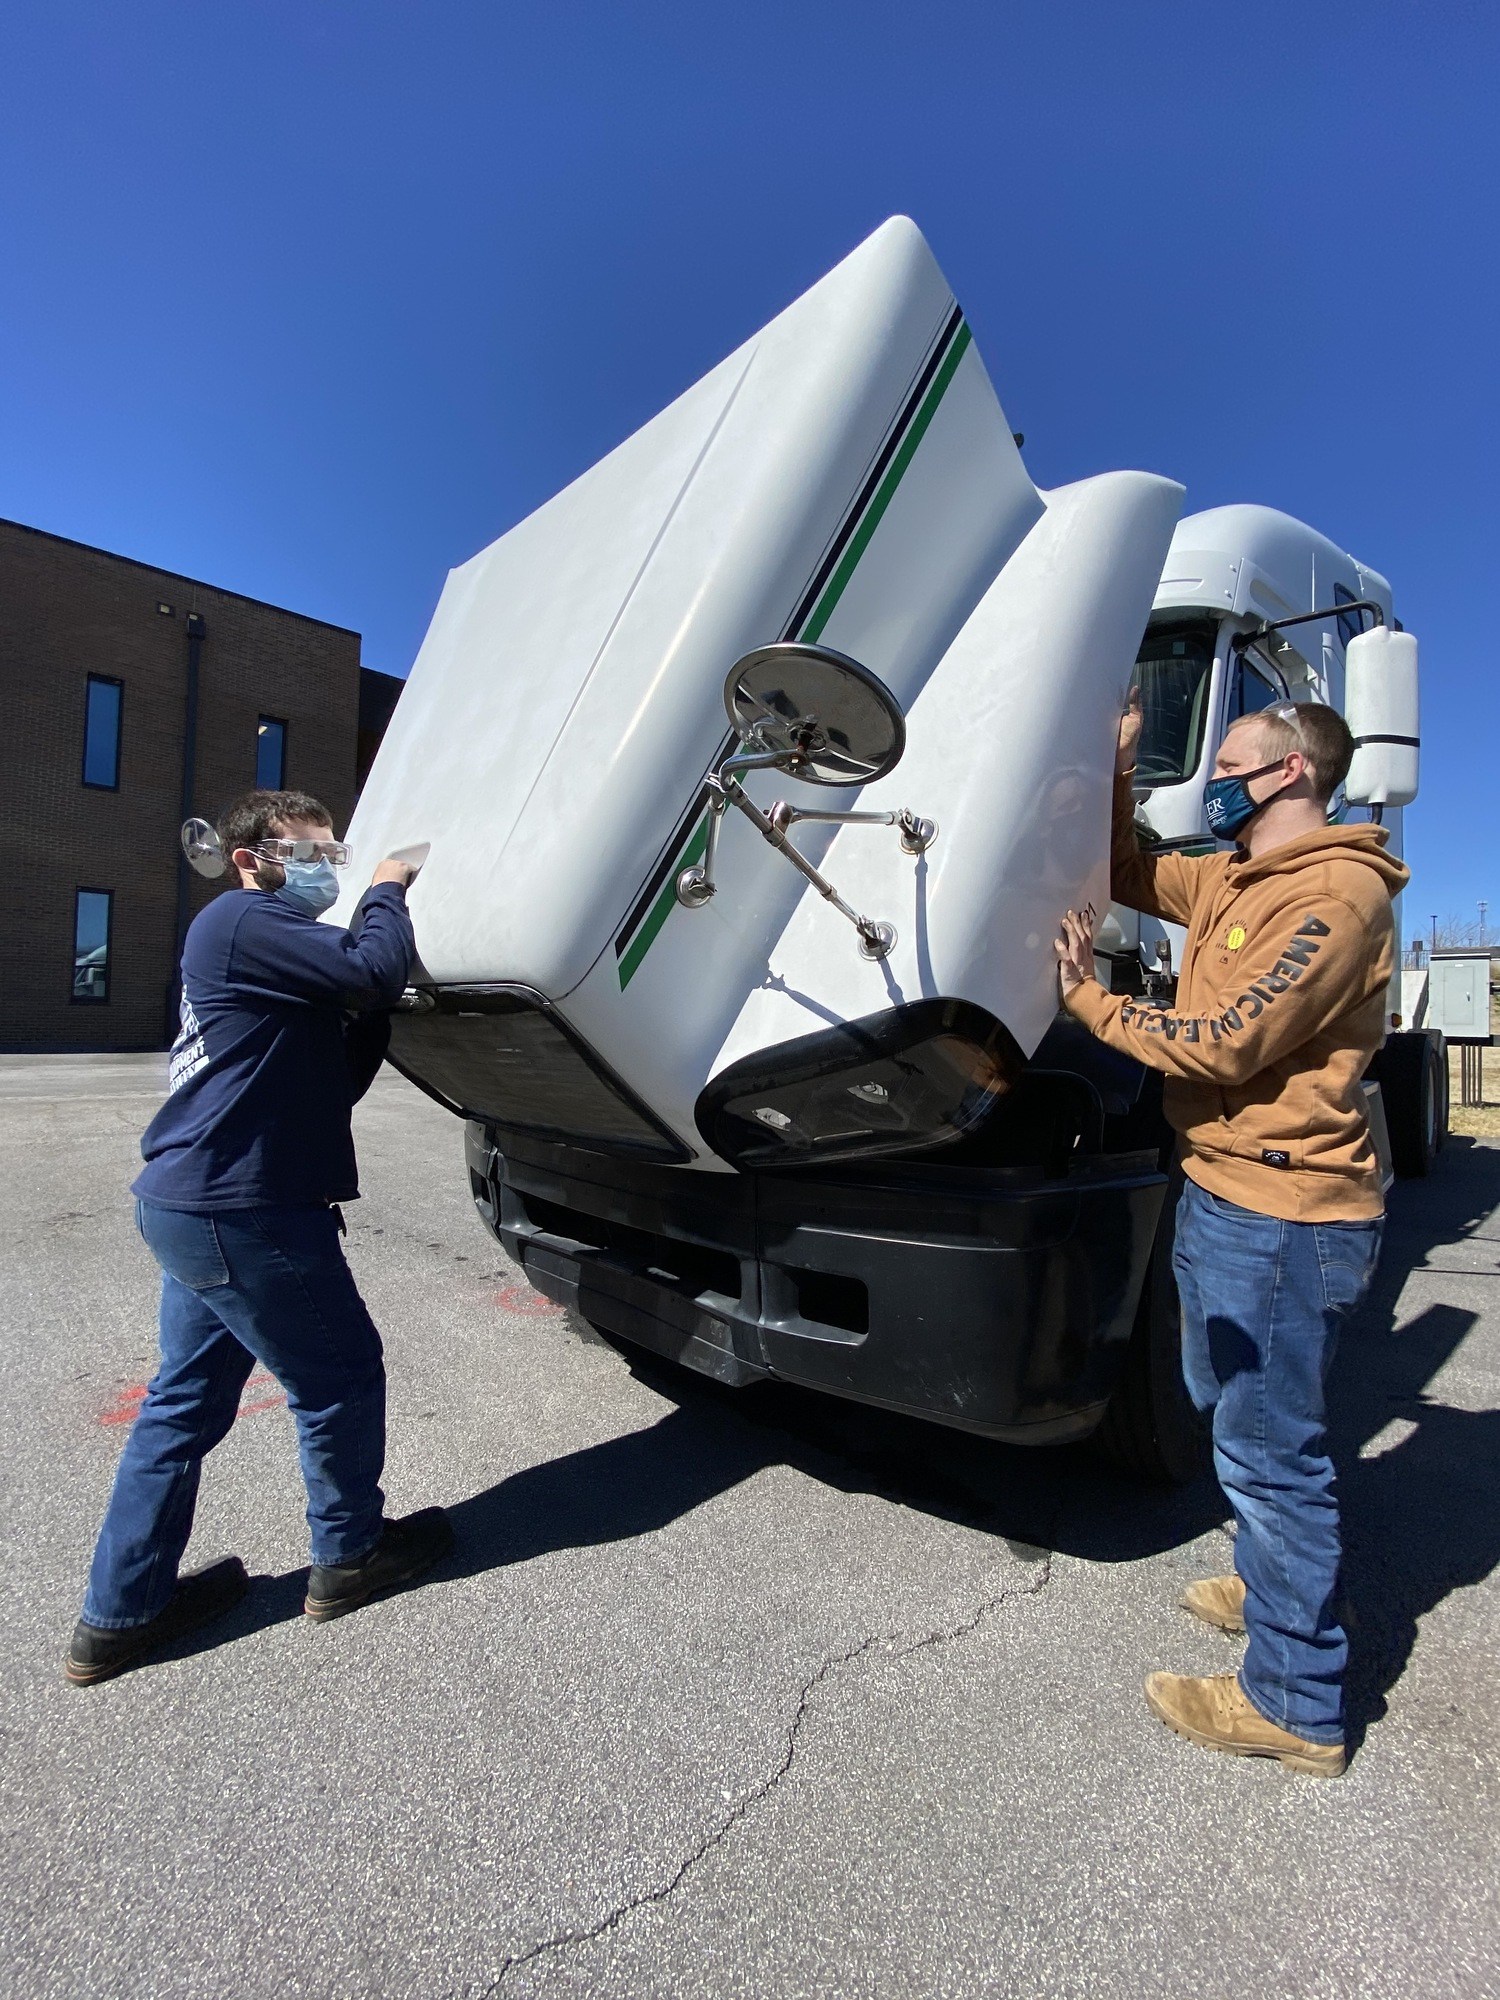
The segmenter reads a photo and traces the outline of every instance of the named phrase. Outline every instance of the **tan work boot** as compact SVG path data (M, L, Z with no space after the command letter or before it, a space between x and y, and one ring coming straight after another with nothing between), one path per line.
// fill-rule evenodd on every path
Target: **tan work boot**
M1239 1575L1227 1575L1195 1581L1186 1588L1179 1601L1181 1606L1203 1621L1228 1633L1243 1634L1246 1630L1244 1617L1245 1587Z
M1201 1747L1237 1755L1272 1757L1295 1772L1335 1778L1344 1774L1346 1759L1344 1744L1324 1744L1308 1741L1264 1719L1244 1694L1234 1673L1197 1678L1155 1671L1145 1681L1146 1702L1152 1713L1173 1731Z

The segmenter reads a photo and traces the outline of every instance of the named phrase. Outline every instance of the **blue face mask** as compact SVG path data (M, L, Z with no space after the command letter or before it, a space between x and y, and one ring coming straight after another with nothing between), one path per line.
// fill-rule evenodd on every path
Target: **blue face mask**
M285 883L279 894L301 911L311 917L318 917L335 903L340 892L337 871L329 860L323 858L312 862L288 862L283 864Z
M1210 832L1220 839L1233 839L1267 805L1280 794L1274 792L1266 799L1256 802L1248 792L1247 782L1281 768L1281 759L1246 773L1211 779L1205 786L1204 797L1205 812Z

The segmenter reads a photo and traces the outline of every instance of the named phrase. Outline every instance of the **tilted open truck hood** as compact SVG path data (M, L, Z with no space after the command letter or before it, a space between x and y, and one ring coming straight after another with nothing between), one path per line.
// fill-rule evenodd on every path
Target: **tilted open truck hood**
M1180 488L1144 474L1113 474L1044 496L1030 481L960 310L919 231L898 217L666 410L548 504L451 575L350 827L363 879L384 852L426 842L431 854L410 894L424 982L439 1004L398 1022L394 1058L458 1109L599 1147L719 1166L743 1127L761 1153L879 1150L932 1141L931 1106L956 1089L950 1117L970 1119L1042 1035L1056 1004L1050 938L1063 906L1102 901L1112 730L1178 510ZM713 902L695 911L675 900L676 875L701 852L707 802L702 781L726 744L723 679L740 654L783 637L818 640L864 662L907 710L906 758L881 785L817 796L821 806L908 805L940 822L937 844L913 858L885 828L799 829L798 842L860 907L894 924L899 940L885 962L862 960L849 929L745 821L725 823ZM833 1133L803 1132L795 1092L781 1128L734 1094L737 1079L762 1096L784 1071L841 1075L875 1048L862 1024L886 1016L884 1062L916 1077L928 1046L938 1053L906 1108L843 1095L860 1109ZM798 781L760 773L746 784L752 798L815 802ZM357 875L332 918L347 923L363 882Z

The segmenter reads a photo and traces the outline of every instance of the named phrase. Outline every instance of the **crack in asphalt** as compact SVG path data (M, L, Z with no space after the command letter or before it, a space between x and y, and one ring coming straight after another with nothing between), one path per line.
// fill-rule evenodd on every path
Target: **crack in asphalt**
M512 1975L546 1956L571 1950L610 1934L637 1911L667 1902L701 1863L782 1784L796 1763L800 1737L816 1694L826 1681L882 1645L896 1648L891 1657L903 1660L923 1651L962 1641L1008 1602L1040 1595L1051 1583L1054 1555L1049 1552L1037 1563L1037 1575L1022 1588L1009 1585L982 1601L972 1615L956 1625L937 1628L902 1646L900 1630L876 1633L825 1659L802 1686L786 1732L782 1753L771 1773L744 1794L664 1881L619 1903L593 1924L556 1933L524 1951L508 1956L476 2000L492 2000ZM446 2000L459 2000L456 1989Z

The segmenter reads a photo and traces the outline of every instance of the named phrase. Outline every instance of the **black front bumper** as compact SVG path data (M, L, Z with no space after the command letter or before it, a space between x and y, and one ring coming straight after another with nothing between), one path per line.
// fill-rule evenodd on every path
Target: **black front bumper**
M484 1219L538 1290L608 1331L735 1386L772 1376L1016 1442L1049 1443L1083 1435L1096 1426L1122 1366L1167 1183L1153 1150L1093 1157L1054 1177L1008 1169L893 1161L801 1172L708 1173L619 1160L507 1131L502 1152L489 1127L468 1124L470 1184Z

